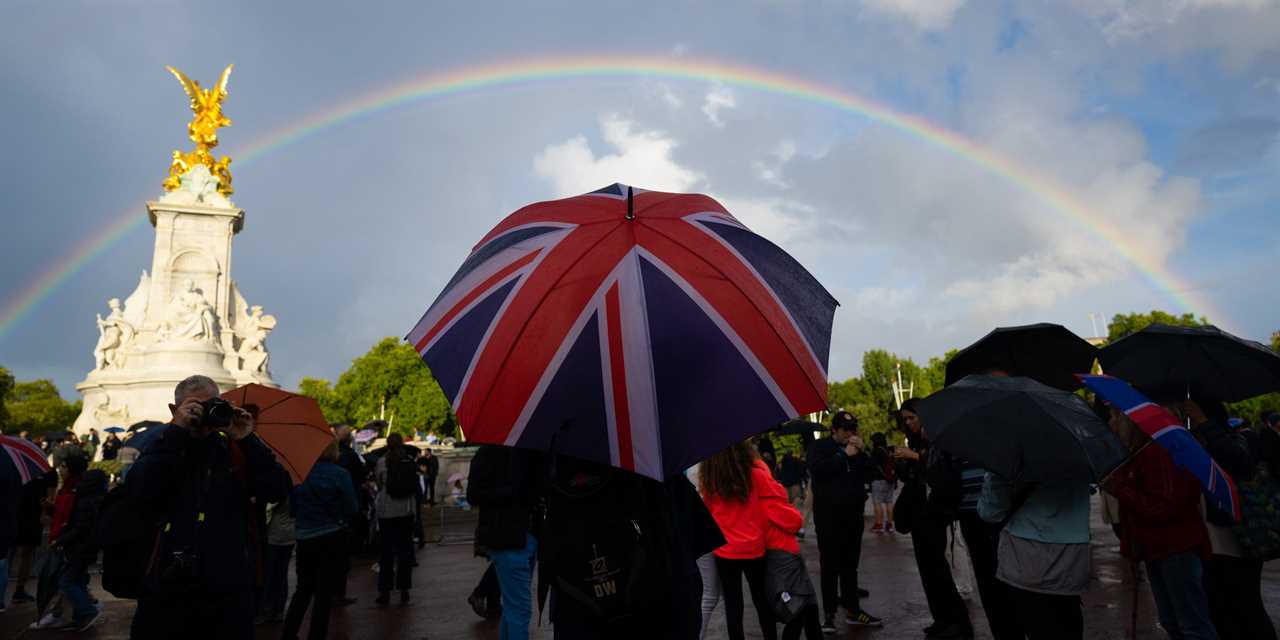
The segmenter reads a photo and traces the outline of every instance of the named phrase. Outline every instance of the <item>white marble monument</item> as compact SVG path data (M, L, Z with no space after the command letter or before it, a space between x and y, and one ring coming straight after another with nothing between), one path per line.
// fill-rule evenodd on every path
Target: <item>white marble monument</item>
M76 432L116 425L125 426L141 420L168 421L175 383L192 374L202 374L214 379L223 390L252 382L273 386L265 337L276 327L276 318L262 313L262 307L248 305L231 276L232 238L243 229L245 213L230 201L229 159L214 164L208 151L217 141L207 130L197 130L202 109L211 109L208 92L175 71L192 97L192 109L198 113L190 128L192 140L197 142L197 151L185 156L177 152L164 195L145 206L156 233L151 271L143 271L136 289L122 304L118 298L108 299L108 316L96 318L99 338L94 349L94 368L77 387L83 397L83 410L73 426ZM225 96L226 72L216 90ZM206 99L199 103L192 91Z

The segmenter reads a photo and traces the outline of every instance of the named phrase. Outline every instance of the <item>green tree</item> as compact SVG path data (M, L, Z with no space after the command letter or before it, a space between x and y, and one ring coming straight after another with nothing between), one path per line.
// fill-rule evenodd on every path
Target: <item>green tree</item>
M81 409L81 402L68 403L61 397L57 388L52 381L44 379L27 382L19 382L13 385L4 402L5 408L9 416L8 423L10 429L15 431L28 430L34 435L52 431L70 429Z
M347 421L344 405L338 399L329 381L324 379L305 377L300 380L298 393L316 400L319 405L326 420L332 424L341 423Z
M927 365L921 372L921 384L916 390L916 396L924 397L944 388L946 376L946 368L949 363L958 353L958 349L950 349L941 357L931 357L928 361Z
M1210 323L1204 315L1197 318L1194 314L1186 313L1179 316L1158 310L1154 310L1149 313L1116 314L1108 325L1108 341L1113 342L1131 334L1135 333L1152 324L1158 323L1179 326L1192 327L1206 325Z
M0 431L8 431L10 427L6 401L15 384L15 380L12 374L4 367L0 367Z
M347 422L356 425L382 417L390 422L394 431L410 435L417 427L443 435L454 435L457 420L452 414L449 403L429 370L412 346L390 336L379 342L367 353L355 359L334 385L323 379L304 378L300 384L300 393L317 400L329 422Z
M1277 331L1272 334L1271 339L1271 348L1275 351L1280 352L1280 331Z

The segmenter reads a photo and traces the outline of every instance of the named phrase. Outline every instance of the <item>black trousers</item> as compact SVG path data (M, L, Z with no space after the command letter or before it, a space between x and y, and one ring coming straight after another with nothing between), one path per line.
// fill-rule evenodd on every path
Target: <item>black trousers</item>
M1266 610L1261 595L1261 574L1263 563L1258 560L1217 555L1213 555L1205 567L1203 583L1205 591L1208 596L1211 618L1221 640L1277 640L1276 631Z
M729 640L743 640L745 636L743 622L745 606L742 588L742 578L746 578L763 636L765 640L777 640L776 624L765 588L766 563L764 557L746 560L732 560L716 557L716 564L721 583L728 630Z
M341 573L338 583L338 590L335 595L335 599L345 599L347 595L347 583L351 569L353 556L360 551L362 534L356 532L362 531L360 523L354 523L344 531L345 547L340 551L341 555L338 559Z
M380 593L387 593L394 589L406 591L412 587L412 566L414 559L412 532L414 517L410 516L379 519L381 549L379 563L378 589Z
M430 504L434 505L436 501L436 476L426 476L425 480L426 496L426 501Z
M821 628L819 617L819 610L816 603L810 603L800 614L787 623L783 630L782 640L798 640L803 631L806 640L820 640L824 637Z
M1028 640L1079 640L1083 638L1084 628L1081 598L1078 596L1043 594L1010 587L1018 619Z
M911 534L914 553L930 612L936 623L944 626L953 624L970 625L968 611L956 588L946 556L947 534L947 524L924 517L916 519Z
M295 639L309 605L312 610L311 621L308 637L312 640L321 640L326 638L333 601L339 589L339 584L343 577L341 557L345 555L348 540L345 530L316 537L297 541L296 581L297 585L286 616L282 636L286 640Z
M865 503L857 506L839 506L815 504L813 514L819 552L820 574L820 585L824 613L829 619L836 615L838 607L842 605L852 614L860 609L858 593L858 577L864 521L863 514Z
M1012 587L997 579L996 574L998 566L997 553L1001 525L989 523L980 519L976 513L962 514L959 521L963 537L968 548L979 593L994 640L1022 640L1025 636L1018 620L1012 597Z
M224 638L254 638L254 605L252 589L246 588L238 592L216 595L188 595L172 597L161 594L145 596L139 599L131 625L131 640L170 640L175 637L184 640L220 640Z

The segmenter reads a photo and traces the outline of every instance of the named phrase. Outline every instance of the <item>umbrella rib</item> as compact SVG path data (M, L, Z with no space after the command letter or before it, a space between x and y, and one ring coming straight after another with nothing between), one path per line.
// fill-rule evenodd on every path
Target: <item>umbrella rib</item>
M713 263L695 251L671 236L652 226L645 225L647 229L662 236L709 266L725 280L734 286L750 303L762 317L766 317L763 310L738 284L731 279ZM787 340L783 337L777 327L770 323L766 323L782 344L787 346L786 350L801 371L805 370L805 365L800 358L788 344ZM805 375L810 387L821 397L825 397L827 392L826 388L820 389ZM807 344L807 339L797 325L796 329L802 341ZM785 305L781 305L781 301L777 301L780 307L786 310Z

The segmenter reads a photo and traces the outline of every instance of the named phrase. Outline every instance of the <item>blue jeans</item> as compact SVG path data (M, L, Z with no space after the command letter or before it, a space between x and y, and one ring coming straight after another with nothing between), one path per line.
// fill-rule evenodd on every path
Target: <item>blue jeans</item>
M1148 572L1160 623L1172 640L1217 640L1218 636L1210 616L1207 596L1203 587L1203 568L1201 558L1194 552L1186 551L1155 561L1147 561Z
M70 561L65 567L59 578L59 589L72 607L73 619L77 621L92 617L96 612L95 606L88 592L88 575L87 568L82 562Z
M522 549L490 551L488 556L496 568L502 599L502 614L500 624L500 640L527 640L532 616L532 580L537 548L537 540L527 533L526 546Z

